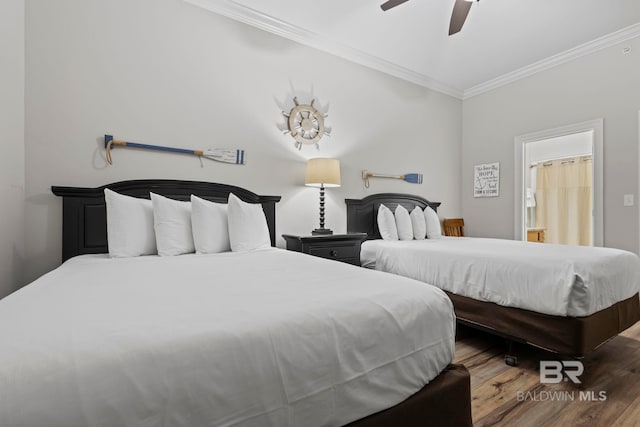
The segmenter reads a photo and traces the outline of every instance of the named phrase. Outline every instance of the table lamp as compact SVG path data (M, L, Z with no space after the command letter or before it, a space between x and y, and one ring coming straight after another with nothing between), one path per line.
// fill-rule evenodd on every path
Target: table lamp
M319 217L320 227L312 231L312 235L329 235L333 233L332 230L324 228L325 221L324 206L324 191L325 187L338 187L341 185L340 170L340 165L339 160L327 158L313 158L308 161L306 171L305 186L320 187L320 202Z

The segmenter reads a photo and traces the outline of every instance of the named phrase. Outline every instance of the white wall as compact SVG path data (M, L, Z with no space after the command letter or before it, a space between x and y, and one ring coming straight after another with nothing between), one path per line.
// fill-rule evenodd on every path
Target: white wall
M0 299L23 284L23 276L24 230L23 226L24 204L24 56L24 31L25 27L24 10L25 5L24 0L3 0L0 4L0 143L2 147L0 154L0 224Z
M347 226L343 199L384 191L416 193L442 203L441 216L460 215L461 101L368 69L194 7L179 0L113 0L100 2L79 0L31 0L27 3L26 122L26 278L32 279L59 264L61 249L61 201L50 193L50 185L95 186L126 179L159 178L201 180L239 185L258 193L283 196L277 208L277 233L303 233L317 227L318 189L303 187L305 159L318 156L337 157L342 161L342 188L327 190L327 226L340 233ZM202 169L196 157L115 148L113 166L106 166L101 136L106 133L132 141L188 148L237 147L248 150L245 167L206 162ZM325 123L332 128L332 135L322 139L320 151L308 146L297 152L292 138L277 129L285 123L281 111L291 109L294 94L304 103L317 96L317 104L330 114ZM372 180L370 189L364 190L360 176L362 168L381 173L424 173L424 184L417 185L396 181Z
M535 141L527 144L525 148L528 153L527 158L529 163L533 163L579 156L591 155L593 151L592 143L593 137L593 133L588 131Z
M623 194L638 194L638 119L637 112L640 108L640 86L637 79L640 74L640 40L634 39L623 44L608 48L464 101L463 106L462 182L461 191L465 230L469 235L514 238L514 140L515 136L604 117L604 245L638 252L638 207L623 207ZM500 198L472 198L473 164L500 162L501 169ZM632 50L630 54L622 55L622 46L630 46Z

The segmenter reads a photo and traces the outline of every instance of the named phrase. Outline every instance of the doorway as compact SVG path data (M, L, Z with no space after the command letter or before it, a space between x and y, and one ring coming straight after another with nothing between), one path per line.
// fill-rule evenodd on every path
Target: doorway
M533 133L516 137L515 160L515 239L519 240L577 245L603 246L602 145L602 136L603 132L602 119L590 121Z
M593 131L592 130L529 142L525 146L525 217L528 241L587 246L593 246L593 227L592 223L593 201L592 159L593 149Z

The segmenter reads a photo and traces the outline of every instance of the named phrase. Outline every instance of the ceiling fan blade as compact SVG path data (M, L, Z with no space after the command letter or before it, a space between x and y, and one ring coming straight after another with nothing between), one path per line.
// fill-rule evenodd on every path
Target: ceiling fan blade
M449 35L451 35L459 32L462 28L466 19L472 4L473 3L465 0L456 0L452 13L450 22Z
M397 6L409 0L390 0L388 1L387 1L380 6L383 11L385 11L392 8Z

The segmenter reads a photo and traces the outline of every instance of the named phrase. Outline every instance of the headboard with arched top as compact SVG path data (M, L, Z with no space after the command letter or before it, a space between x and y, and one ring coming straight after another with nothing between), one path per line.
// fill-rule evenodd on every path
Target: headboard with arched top
M414 195L398 193L380 193L368 196L362 199L344 199L347 206L347 232L362 232L367 233L367 239L381 239L377 224L377 214L380 204L383 204L393 211L400 204L409 211L413 210L416 205L423 209L428 206L435 210L440 206L441 202L432 202L422 197Z
M106 218L106 207L104 193L104 189L108 188L121 194L148 199L151 192L178 200L189 200L191 194L217 203L227 203L229 193L233 193L242 200L249 203L261 203L265 214L271 238L271 245L275 247L275 204L282 198L278 196L262 196L240 187L224 184L194 181L168 180L130 180L109 184L95 188L65 187L53 186L51 190L54 194L63 198L63 248L62 257L64 261L76 255L89 254L108 253Z

